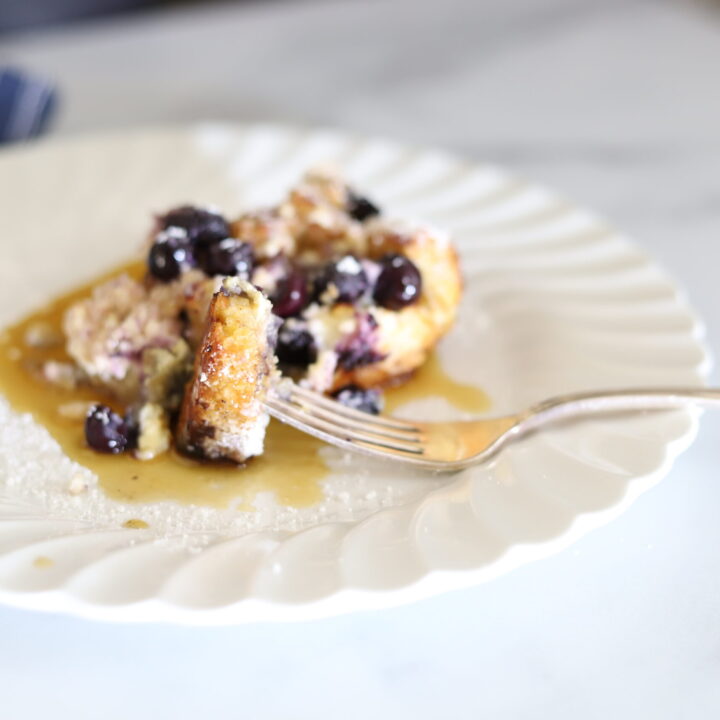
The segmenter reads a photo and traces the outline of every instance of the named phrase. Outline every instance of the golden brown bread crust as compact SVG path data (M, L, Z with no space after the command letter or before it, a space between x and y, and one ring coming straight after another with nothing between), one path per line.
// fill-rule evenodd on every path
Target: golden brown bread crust
M231 231L232 235L252 245L257 258L263 259L270 259L280 254L293 255L296 250L296 241L290 224L286 218L282 217L277 209L272 208L246 212L231 224Z
M319 169L307 173L297 185L290 190L286 199L277 208L245 213L230 225L233 235L252 244L258 257L266 259L283 253L304 263L323 262L349 251L360 256L365 255L365 235L362 224L350 217L346 210L349 190L347 185L335 172Z
M209 308L205 333L197 351L192 376L186 388L177 430L177 443L180 450L213 459L227 458L240 462L263 452L263 438L268 419L262 403L274 366L272 343L268 336L272 334L271 303L249 283L235 278L226 278L221 288L213 297Z

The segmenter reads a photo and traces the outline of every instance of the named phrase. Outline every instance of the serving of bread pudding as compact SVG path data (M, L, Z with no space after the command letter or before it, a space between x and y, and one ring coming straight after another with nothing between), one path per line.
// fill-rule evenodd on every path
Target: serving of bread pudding
M48 380L83 383L111 392L121 413L99 404L90 409L84 425L88 446L105 453L134 452L139 459L149 459L173 447L195 457L241 463L261 453L268 419L262 400L282 374L361 410L380 412L382 388L408 378L428 358L428 354L453 323L462 290L457 255L447 236L431 227L386 219L374 203L361 196L331 171L315 171L308 173L278 206L246 212L231 222L214 209L183 205L157 217L148 239L146 275L138 280L124 274L96 287L90 297L77 302L66 311L63 324L66 348L75 365L62 369L44 368Z

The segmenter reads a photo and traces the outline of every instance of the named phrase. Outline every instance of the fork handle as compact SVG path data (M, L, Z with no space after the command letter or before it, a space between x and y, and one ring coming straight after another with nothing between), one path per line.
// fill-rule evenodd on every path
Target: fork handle
M669 388L641 388L568 394L548 399L534 406L521 417L520 424L524 431L532 430L548 423L579 416L613 412L668 409L697 405L720 406L720 388Z

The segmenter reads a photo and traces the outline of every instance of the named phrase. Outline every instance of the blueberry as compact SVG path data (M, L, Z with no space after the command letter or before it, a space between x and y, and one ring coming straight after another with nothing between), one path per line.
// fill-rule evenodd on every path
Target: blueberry
M171 210L158 219L162 228L176 227L184 229L191 242L201 239L208 241L212 239L222 239L230 236L230 228L228 222L218 213L207 209L186 205Z
M355 219L361 222L369 218L380 214L380 209L372 202L368 199L355 193L354 191L348 190L346 209L349 215Z
M321 297L331 286L337 291L337 295L331 295L334 302L345 303L352 303L359 299L369 288L369 280L361 262L352 255L347 255L327 265L316 281L315 288L316 296Z
M371 313L356 313L356 322L354 331L346 336L336 345L335 350L338 356L338 366L344 370L351 371L358 367L365 366L383 360L386 356L376 350L378 340L377 333L377 322Z
M343 348L338 349L338 366L344 370L349 372L357 368L372 364L383 360L387 355L379 352L369 345L363 345L359 342L355 342Z
M305 275L299 268L293 268L283 279L278 282L277 287L271 298L273 305L273 312L280 317L284 318L296 316L306 307L309 301L309 296L307 280Z
M381 393L375 389L365 389L353 384L349 384L334 392L331 396L347 407L371 414L378 414L381 412L383 403Z
M317 360L317 348L313 335L306 329L293 321L285 322L279 330L276 351L277 358L280 363L302 367L306 367Z
M149 252L148 259L148 267L151 274L156 278L163 281L170 281L176 278L181 274L183 267L193 264L192 253L187 237L181 234L160 233L157 237Z
M254 264L254 253L251 245L235 238L226 238L220 239L213 239L209 241L202 239L196 245L195 253L199 267L209 276L219 275L232 276L239 276L246 279L250 277Z
M124 419L104 405L94 405L87 414L85 422L85 437L90 448L99 452L115 454L122 453L131 446L131 429Z
M378 305L393 310L399 310L417 301L422 293L422 279L419 270L411 260L404 256L397 254L387 254L381 260L381 271L376 283L373 295L374 300Z

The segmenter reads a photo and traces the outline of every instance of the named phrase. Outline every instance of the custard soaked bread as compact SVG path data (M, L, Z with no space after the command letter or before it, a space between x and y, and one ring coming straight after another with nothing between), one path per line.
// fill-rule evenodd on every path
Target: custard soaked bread
M354 337L365 338L373 353L365 363L366 356L360 355L361 362L357 362L357 354L349 358L342 351L348 344L347 337L336 346L340 351L330 388L335 390L351 383L366 388L387 385L405 378L425 362L429 353L453 323L461 293L461 279L456 253L446 236L436 230L399 223L376 221L368 229L368 257L380 266L372 294L372 301L366 311L365 331L356 328ZM336 314L340 306L336 305L329 311Z
M141 457L152 457L167 446L166 436L171 432L178 449L211 459L225 458L240 462L261 453L267 418L261 402L275 376L275 358L281 371L307 386L363 408L378 410L379 388L404 379L420 366L453 322L461 294L461 279L456 252L445 234L428 226L388 220L373 202L358 194L334 172L312 171L277 206L247 211L231 222L214 209L183 205L157 217L150 236L145 277L139 281L122 276L96 288L92 296L70 308L65 319L66 347L76 364L63 373L48 367L47 376L76 374L82 381L109 389L128 410L112 427L126 429L128 441L101 444L102 421L87 435L89 444L107 452L134 450ZM94 417L111 417L102 408Z

